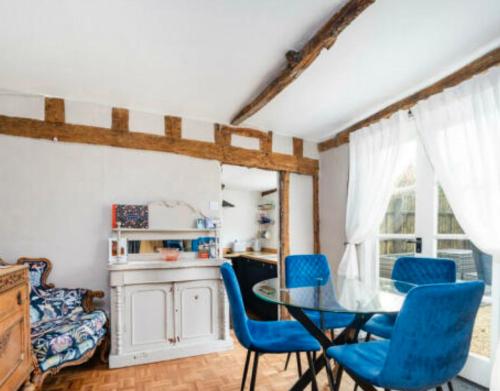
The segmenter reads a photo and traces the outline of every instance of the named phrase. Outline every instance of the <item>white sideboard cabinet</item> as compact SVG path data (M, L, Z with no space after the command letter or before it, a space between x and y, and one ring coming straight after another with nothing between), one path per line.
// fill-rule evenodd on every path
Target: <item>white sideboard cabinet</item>
M219 267L225 261L217 259L209 260L183 260L172 262L156 261L141 261L109 265L111 298L111 338L112 342L109 366L114 368L227 350L233 347L229 333L228 304Z

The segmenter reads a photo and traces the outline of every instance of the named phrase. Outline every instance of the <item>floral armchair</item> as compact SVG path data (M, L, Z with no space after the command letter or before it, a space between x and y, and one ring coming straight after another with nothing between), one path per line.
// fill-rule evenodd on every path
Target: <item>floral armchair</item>
M30 313L32 346L34 369L32 380L37 389L41 388L44 378L50 374L55 374L64 367L81 364L91 358L100 344L101 346L101 358L104 362L106 352L109 345L107 336L108 324L108 319L105 311L94 309L93 298L104 298L104 292L79 289L55 288L53 284L47 284L47 278L52 268L51 262L44 258L19 258L17 264L28 264L29 268L31 285L30 300Z

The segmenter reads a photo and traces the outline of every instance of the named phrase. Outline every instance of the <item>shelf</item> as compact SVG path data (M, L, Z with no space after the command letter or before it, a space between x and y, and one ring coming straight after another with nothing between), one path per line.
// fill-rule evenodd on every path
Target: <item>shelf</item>
M119 233L123 237L129 240L189 240L196 239L200 237L212 237L210 236L219 237L219 228L209 229L186 228L158 229L143 229L125 228L121 229L115 228L111 230L116 237Z
M218 230L218 228L208 228L204 229L190 228L163 229L149 229L151 228L144 229L138 228L140 229L134 228L113 228L112 231L115 232L121 231L122 233L127 232L143 232L160 233L165 232L163 233L180 232L213 232Z

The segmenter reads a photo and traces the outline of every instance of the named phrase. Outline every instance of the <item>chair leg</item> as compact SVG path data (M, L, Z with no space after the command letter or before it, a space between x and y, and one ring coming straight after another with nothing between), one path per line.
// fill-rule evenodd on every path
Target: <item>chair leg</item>
M249 363L251 356L251 351L249 350L247 350L247 354L244 369L243 374L240 391L243 391L245 387L246 380L248 371Z
M337 370L335 382L334 387L334 391L339 391L340 389L340 384L343 372L343 367L339 365L337 368Z
M285 364L284 371L286 371L288 367L289 363L292 353L288 353L287 356Z
M323 357L325 361L325 367L327 375L328 383L330 391L334 391L334 384L332 368L331 369L329 358L327 357L325 352L323 352Z
M300 354L299 352L296 352L297 367L298 371L299 377L302 376L302 368Z
M313 358L312 357L312 353L310 352L306 352L307 360L308 360L308 364L310 368L312 376L312 390L314 391L318 391L318 386L317 382L316 375Z
M441 386L437 386L439 387L436 387L436 391L443 391L443 390Z
M259 354L260 353L256 352L254 354L254 360L252 372L250 388L250 391L254 391L255 389L256 379L258 367Z
M359 387L358 383L355 383L354 390L352 391L357 391L358 387Z
M447 383L449 391L454 391L454 389L451 381L447 381L449 382Z
M372 334L368 333L366 335L365 342L366 342L370 341L371 335Z

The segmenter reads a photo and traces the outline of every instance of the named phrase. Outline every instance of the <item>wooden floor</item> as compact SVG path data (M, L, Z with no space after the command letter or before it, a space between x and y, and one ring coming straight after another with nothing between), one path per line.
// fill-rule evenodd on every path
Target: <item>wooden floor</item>
M87 363L77 367L63 369L60 373L47 379L44 384L43 391L113 391L117 390L124 391L156 391L160 390L173 391L226 391L239 390L246 351L236 342L233 350L223 353L217 353L132 367L111 370L96 357ZM256 389L269 391L288 390L297 378L296 360L292 360L287 372L283 370L286 356L282 355L263 355L259 362L259 370ZM455 378L453 382L455 391L485 391L487 390ZM341 386L341 391L353 391L354 383L349 377L344 375ZM318 376L318 380L321 391L326 391L328 387L324 369ZM304 367L306 360L305 355L301 360ZM249 386L249 380L247 380L247 391Z
M158 390L179 391L191 391L195 390L206 391L226 391L239 390L246 351L236 342L234 349L227 352L167 361L151 364L118 369L109 369L95 357L88 363L78 367L64 369L57 375L46 380L43 387L43 391L67 391L71 390L96 391L112 391L116 390L125 391L137 390L142 391ZM259 361L259 367L256 390L287 390L297 380L297 371L294 359L286 372L283 370L285 359L285 355L263 355ZM327 390L327 382L324 370L318 377L321 390ZM353 382L348 377L344 377L342 390L353 390ZM306 365L305 354L302 359L302 366ZM247 389L250 384L247 379Z

